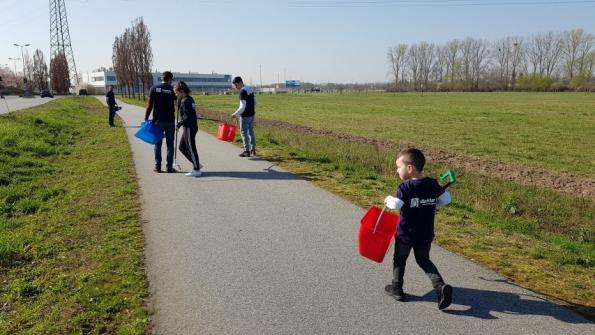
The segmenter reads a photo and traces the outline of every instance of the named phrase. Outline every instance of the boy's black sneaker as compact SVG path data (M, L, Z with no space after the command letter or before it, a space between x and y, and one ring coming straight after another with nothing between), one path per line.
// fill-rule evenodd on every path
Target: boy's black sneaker
M385 286L385 291L388 295L393 297L397 300L400 301L404 301L406 300L406 296L402 288L403 287L395 287L391 284Z
M442 310L448 307L452 302L452 298L453 290L451 285L445 284L441 285L437 290L438 300L438 307L441 311Z
M249 151L245 151L240 154L239 153L239 157L250 157L250 153Z
M153 170L153 171L157 173L161 173L162 171L160 166L155 166Z
M173 173L178 172L172 167L168 167L166 171L168 172L166 173Z
M252 156L256 156L256 152L255 149L252 149L250 152L250 153Z

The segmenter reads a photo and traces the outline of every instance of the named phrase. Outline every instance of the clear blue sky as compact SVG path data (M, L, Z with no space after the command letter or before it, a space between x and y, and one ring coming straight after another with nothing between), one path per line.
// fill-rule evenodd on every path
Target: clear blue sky
M111 67L112 42L136 18L142 15L151 33L155 68L159 70L188 71L206 73L215 72L243 76L245 80L258 84L260 64L264 84L287 78L313 82L388 82L387 48L401 43L417 43L423 41L442 43L455 38L461 39L468 36L494 41L505 36L528 36L537 32L558 31L580 28L595 34L595 1L584 3L544 4L555 0L462 0L417 1L271 0L224 0L218 1L160 0L66 0L66 4L72 42L78 71L86 72L101 66ZM8 58L20 57L20 50L12 43L31 43L30 53L39 47L49 59L49 15L48 0L0 0L0 32L0 65L8 63L12 70L13 64ZM532 2L539 3L531 5L517 5ZM17 64L19 72L23 65Z

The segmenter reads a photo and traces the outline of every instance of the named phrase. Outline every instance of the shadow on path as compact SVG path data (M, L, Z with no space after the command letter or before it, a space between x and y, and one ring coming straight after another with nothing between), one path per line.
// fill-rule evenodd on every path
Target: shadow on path
M284 172L280 172L273 170L268 169L260 172L248 171L243 172L241 171L205 171L202 176L205 177L222 177L240 179L265 180L304 180L304 178L295 175L290 173Z
M482 319L499 319L492 312L520 315L533 315L550 316L565 323L578 324L587 324L591 322L566 308L543 299L537 296L494 291L459 287L453 287L453 305L457 305L468 306L463 310L447 309L443 311L445 313ZM433 290L422 296L408 295L408 301L425 301L435 303L437 302L436 294Z

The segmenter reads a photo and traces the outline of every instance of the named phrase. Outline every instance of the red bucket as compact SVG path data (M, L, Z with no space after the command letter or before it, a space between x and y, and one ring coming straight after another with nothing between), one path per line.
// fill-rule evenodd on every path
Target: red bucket
M395 236L397 224L399 219L399 215L385 211L382 216L377 226L376 225L378 219L382 211L379 207L371 207L362 218L360 222L359 239L359 252L361 256L368 258L376 262L380 263L382 262L394 236Z
M235 125L223 123L220 123L218 127L218 131L217 138L224 141L231 142L234 140L237 131L237 127Z

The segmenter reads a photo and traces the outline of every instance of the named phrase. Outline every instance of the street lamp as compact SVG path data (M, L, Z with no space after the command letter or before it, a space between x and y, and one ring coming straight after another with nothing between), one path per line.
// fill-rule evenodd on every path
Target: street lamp
M27 77L25 68L24 55L23 48L31 45L29 44L20 45L16 43L13 44L13 45L21 48L22 58L21 56L23 63L23 74L24 78L23 79L24 83L25 95L29 95L28 88Z

